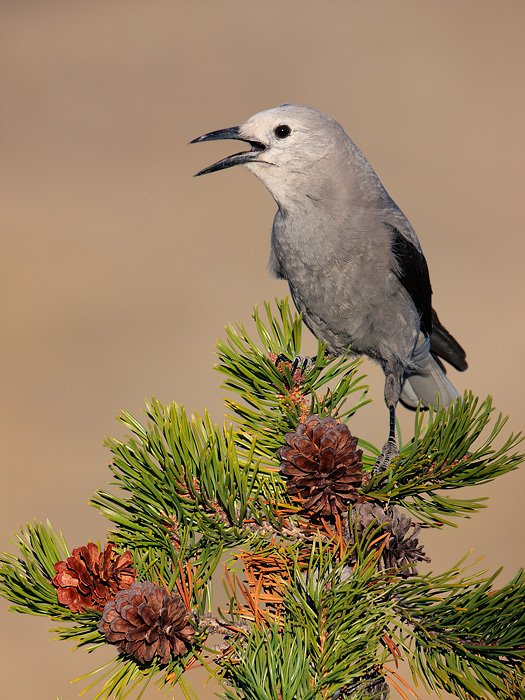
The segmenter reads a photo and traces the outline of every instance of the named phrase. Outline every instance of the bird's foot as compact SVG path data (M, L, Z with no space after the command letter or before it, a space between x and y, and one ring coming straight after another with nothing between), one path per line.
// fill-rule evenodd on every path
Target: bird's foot
M293 359L291 371L293 375L298 368L303 375L307 374L313 367L315 363L315 359L311 357L305 356L305 357L297 355Z
M289 368L292 378L298 369L303 376L311 370L315 363L315 359L307 356L305 357L298 355L294 357ZM285 355L281 353L275 360L275 364L278 368L280 363L290 364L290 359Z
M395 440L389 439L385 444L382 449L381 455L377 458L374 466L372 472L374 475L381 474L389 468L392 460L399 455L397 444Z

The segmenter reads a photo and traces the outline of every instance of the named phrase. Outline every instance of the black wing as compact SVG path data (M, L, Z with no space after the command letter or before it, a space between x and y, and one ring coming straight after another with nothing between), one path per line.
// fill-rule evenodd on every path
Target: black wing
M421 329L428 337L432 331L432 311L431 300L432 292L428 268L425 258L421 251L393 225L385 222L385 226L392 232L392 251L399 267L393 271L412 299L421 319Z
M466 354L462 347L440 322L436 312L431 305L432 292L427 263L421 251L393 225L386 223L386 225L392 233L392 248L393 254L398 264L398 268L394 272L411 297L421 317L421 328L425 334L430 336L430 347L431 353L440 365L444 369L440 359L444 359L456 369L460 371L467 369Z

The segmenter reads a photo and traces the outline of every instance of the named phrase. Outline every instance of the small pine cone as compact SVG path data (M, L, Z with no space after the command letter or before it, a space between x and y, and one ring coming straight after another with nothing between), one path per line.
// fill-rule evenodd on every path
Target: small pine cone
M372 530L377 530L377 535L388 533L391 534L382 552L382 562L385 568L399 570L399 574L404 577L417 574L416 562L421 561L430 562L429 558L425 556L422 545L420 545L417 536L421 528L420 524L416 525L411 533L407 538L407 534L412 526L411 519L394 506L389 506L385 509L378 503L367 502L358 504L354 508L354 518L357 518L357 534L361 537L370 526Z
M112 544L108 543L102 553L96 544L89 542L87 546L74 549L71 556L65 561L60 561L54 565L56 574L52 581L57 590L58 599L60 603L69 607L73 613L83 612L87 609L102 611L107 602L115 597L118 591L129 588L136 578L136 572L132 566L132 556L129 550L120 555L115 555Z
M142 664L149 663L157 653L161 664L167 664L172 654L176 656L184 654L194 638L194 630L188 619L188 614L182 599L177 595L170 595L166 589L147 581L133 583L128 590L120 591L113 600L106 604L98 628L108 642L117 645L121 650L134 657Z
M355 502L359 496L357 490L362 481L362 450L357 449L357 438L352 436L347 426L336 422L331 416L321 420L317 415L310 415L304 423L299 423L295 432L288 433L285 437L286 445L278 449L277 456L280 461L281 473L288 478L287 490L290 495L297 496L303 500L303 508L319 516L328 516L347 511L350 502Z

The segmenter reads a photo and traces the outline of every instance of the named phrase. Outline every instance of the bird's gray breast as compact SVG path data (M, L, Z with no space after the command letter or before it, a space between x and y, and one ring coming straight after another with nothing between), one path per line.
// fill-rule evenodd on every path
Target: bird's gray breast
M419 316L412 301L392 270L391 240L388 231L368 212L354 212L349 216L338 216L312 205L305 211L288 212L279 210L275 217L272 234L272 250L270 264L275 275L287 279L293 300L310 330L326 344L329 352L335 355L345 353L349 346L356 354L365 354L383 363L395 356L408 366L419 331Z

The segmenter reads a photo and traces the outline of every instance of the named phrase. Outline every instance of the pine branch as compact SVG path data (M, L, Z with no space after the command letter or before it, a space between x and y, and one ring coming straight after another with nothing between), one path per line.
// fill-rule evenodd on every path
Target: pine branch
M70 556L62 533L54 534L49 521L47 527L36 522L33 526L29 524L17 536L16 544L21 556L4 553L0 556L0 591L3 597L12 603L11 609L17 612L49 617L53 619L76 619L71 615L64 613L63 607L58 604L55 587L50 582L55 574L54 563Z
M207 413L203 420L196 416L189 421L183 409L174 404L165 408L154 400L146 407L150 422L147 429L126 413L120 419L135 434L126 443L109 439L107 443L114 455L112 470L116 478L116 484L127 496L121 498L102 490L91 502L119 527L114 534L115 540L127 542L132 534L136 544L143 547L154 546L171 552L174 536L190 553L201 551L204 540L208 547L234 546L249 536L243 528L244 521L251 519L260 525L264 521L283 527L268 504L278 502L284 491L283 484L254 458L255 438L249 452L238 454L234 433L231 428L221 430L212 423Z
M513 580L498 590L493 589L493 583L499 572L487 578L476 576L458 579L454 572L440 577L427 576L400 582L396 587L394 593L400 618L411 630L404 635L403 642L408 643L411 651L407 656L413 673L423 680L427 688L438 692L443 689L461 698L496 698L523 697L517 688L525 659L525 573L521 569Z
M235 424L218 427L206 413L190 417L176 404L147 403L145 426L125 411L120 419L130 434L125 440L108 440L114 489L98 491L92 502L110 521L109 544L101 549L91 543L70 552L63 537L42 524L28 525L17 537L18 554L1 556L0 591L17 611L51 618L58 636L90 651L107 642L118 646L117 659L86 676L98 690L95 698L126 698L133 689L140 695L151 682L167 689L178 683L187 697L197 697L185 682L185 672L198 662L222 679L225 699L280 700L331 700L388 699L388 663L406 656L414 676L435 692L446 690L465 700L523 697L525 658L525 574L521 570L508 585L493 589L495 576L468 575L457 566L441 574L418 575L415 564L427 558L418 540L420 524L414 524L401 508L436 527L453 517L469 515L482 507L481 499L451 498L450 491L488 482L516 468L524 457L515 451L522 435L501 438L506 419L492 420L492 402L467 394L450 408L416 413L414 435L385 475L370 474L378 448L352 436L345 424L367 401L357 359L327 359L322 344L309 366L295 368L293 358L300 353L301 319L281 300L275 315L267 304L264 319L255 309L255 342L241 324L227 328L227 342L218 342L218 369L225 378L223 386L239 396L227 401ZM226 609L212 615L214 576L228 551L232 556L225 569ZM219 645L206 647L210 634L219 635Z
M228 399L224 402L233 413L233 419L238 427L235 432L236 444L244 451L249 450L255 434L257 438L254 452L268 464L274 464L275 451L283 444L285 435L296 427L302 415L317 414L321 416L334 415L343 421L348 420L360 407L365 405L367 388L363 383L364 376L356 376L361 359L349 359L346 355L340 358L330 359L325 357L324 346L320 343L312 366L304 377L295 383L290 371L291 360L300 353L301 321L299 314L292 314L287 300L276 301L280 320L272 315L269 305L265 305L268 321L264 323L256 308L253 316L262 349L250 336L242 324L227 327L228 342L219 341L217 345L219 361L216 369L226 376L223 387L239 395L243 404ZM277 365L275 360L282 356L288 358L290 362L282 361ZM350 408L345 405L351 397L357 401Z
M369 698L366 679L374 679L374 685L381 674L381 664L388 654L388 648L377 654L383 647L383 636L394 618L394 604L388 600L387 590L393 586L393 581L385 587L384 577L378 572L376 552L366 555L360 549L357 554L358 563L349 567L349 561L355 549L347 552L341 560L330 547L316 542L310 550L308 562L303 561L296 545L286 543L281 551L282 587L282 611L276 616L261 613L260 621L248 635L241 635L233 642L230 655L222 660L225 679L242 689L244 696L231 692L224 694L226 698L248 697L254 700L269 700L275 698L330 698L343 689L342 698ZM243 607L239 605L237 614L243 615Z
M438 492L454 490L487 483L504 474L516 469L524 458L523 454L512 452L523 440L522 434L510 435L498 449L494 445L508 420L500 414L479 446L474 445L488 429L493 409L491 396L481 402L471 393L466 393L462 401L458 401L450 407L428 412L416 411L414 438L400 450L400 456L385 475L372 478L366 494L372 497L401 505L419 518L431 525L451 524L447 517L468 516L484 506L481 499L456 499Z

